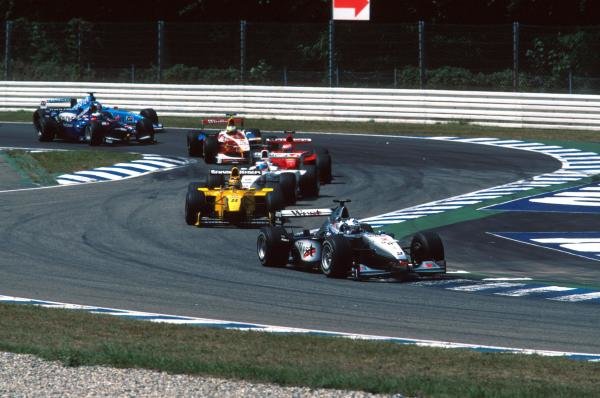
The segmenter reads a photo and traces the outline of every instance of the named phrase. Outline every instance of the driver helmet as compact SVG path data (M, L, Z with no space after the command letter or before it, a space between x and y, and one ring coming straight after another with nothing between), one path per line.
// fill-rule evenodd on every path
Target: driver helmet
M357 219L353 218L349 218L344 220L340 221L340 225L339 228L340 232L344 233L345 234L356 234L361 232L361 225L359 221Z
M237 131L237 127L235 125L234 118L230 119L229 120L226 127L226 132L229 134L231 134Z
M265 171L263 170L268 170L269 166L267 162L265 161L258 161L257 163L256 161L255 168L256 170Z
M229 178L228 183L229 187L236 188L240 188L242 187L241 176L239 172L239 169L235 168L233 168Z
M93 113L101 112L102 110L102 105L98 102L94 101L93 103L92 101L90 108L90 112Z

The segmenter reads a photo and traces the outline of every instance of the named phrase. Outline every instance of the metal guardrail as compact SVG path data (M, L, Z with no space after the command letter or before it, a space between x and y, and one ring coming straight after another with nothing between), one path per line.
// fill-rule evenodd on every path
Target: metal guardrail
M89 92L94 92L102 103L135 111L143 108L152 107L162 116L185 116L192 117L221 115L232 112L248 118L268 118L294 120L353 121L366 121L396 123L464 123L491 126L526 128L538 128L594 130L600 127L600 96L592 95L545 94L427 90L257 86L179 85L102 83L41 82L1 81L0 86L0 111L35 110L41 100L54 97L80 97Z

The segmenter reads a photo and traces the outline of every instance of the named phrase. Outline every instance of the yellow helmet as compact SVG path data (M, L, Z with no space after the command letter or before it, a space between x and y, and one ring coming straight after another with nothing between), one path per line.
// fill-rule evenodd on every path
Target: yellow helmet
M238 168L237 167L233 167L231 171L231 172L228 183L229 187L240 188L241 188L241 176Z

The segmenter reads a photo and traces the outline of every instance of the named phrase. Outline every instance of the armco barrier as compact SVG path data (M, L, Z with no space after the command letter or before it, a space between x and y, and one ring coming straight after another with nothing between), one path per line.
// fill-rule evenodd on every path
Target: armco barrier
M88 92L94 92L103 104L134 110L151 107L164 116L215 116L231 112L250 118L272 118L294 120L361 121L411 123L439 123L456 122L491 126L593 130L600 127L600 95L539 94L496 92L481 92L424 90L337 88L296 87L284 86L240 86L189 85L100 83L44 82L28 82L2 81L0 85L0 110L34 110L42 99L54 97L79 97Z

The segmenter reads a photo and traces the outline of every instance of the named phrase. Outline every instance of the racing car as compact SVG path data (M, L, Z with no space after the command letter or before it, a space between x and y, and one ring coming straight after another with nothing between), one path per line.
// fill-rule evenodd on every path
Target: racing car
M295 131L284 131L284 137L267 137L265 140L266 148L269 152L269 159L273 164L282 169L300 169L305 165L315 165L318 171L320 182L329 184L332 180L332 160L331 155L327 149L321 148L312 148L306 144L312 143L312 138L295 138Z
M242 186L245 188L254 188L280 186L285 205L294 205L299 197L306 198L313 198L319 196L320 184L316 167L313 165L305 165L301 170L285 169L280 169L269 161L267 151L263 151L262 158L253 165L247 169L241 169L242 173L246 170L250 171L242 175ZM260 171L258 173L251 173L251 171Z
M188 225L205 226L233 225L240 226L246 226L265 225L273 222L276 211L283 209L284 205L281 192L277 187L247 188L242 187L242 176L253 173L258 175L262 172L255 170L242 170L235 167L230 170L211 170L205 184L197 183L189 183L185 206L185 220ZM226 182L224 176L228 177Z
M351 200L336 200L338 206L333 209L304 209L284 210L277 212L276 217L280 225L265 226L261 229L257 239L257 251L258 257L263 266L274 267L290 264L307 269L319 268L327 277L336 278L350 277L357 280L372 278L383 278L390 277L401 279L416 275L438 275L446 273L446 264L443 244L438 234L434 232L420 232L413 236L409 247L402 248L394 236L383 233L376 233L370 225L362 223L351 217L346 204ZM288 231L283 225L289 217L329 216L319 229L312 232L306 229L299 232Z
M194 157L204 157L206 164L253 164L253 151L261 146L262 142L260 130L256 129L243 129L244 119L233 117L229 115L225 118L202 119L202 131L188 133L187 140L188 155ZM215 133L209 133L205 131L205 126L221 126L225 124L225 129Z
M39 107L33 114L33 124L40 141L51 141L57 138L77 142L86 142L94 146L103 143L111 143L136 141L140 143L154 143L154 133L163 129L154 110L150 108L141 110L140 115L116 108L103 107L96 99L93 93L90 93L79 101L74 98L55 98L42 101Z

